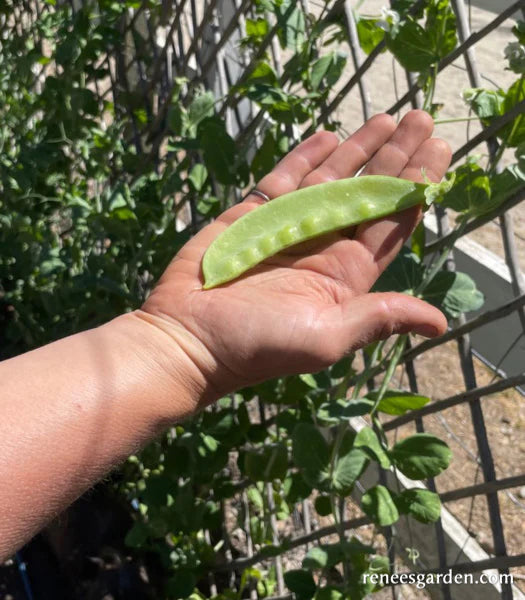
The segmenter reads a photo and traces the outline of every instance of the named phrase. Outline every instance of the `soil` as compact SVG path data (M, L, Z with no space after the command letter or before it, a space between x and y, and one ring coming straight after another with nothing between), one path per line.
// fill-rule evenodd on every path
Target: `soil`
M522 474L525 461L525 403L523 397L514 388L480 399L497 479L504 478ZM461 404L435 415L430 415L423 420L425 430L445 439L453 451L452 463L445 473L436 478L437 492L443 492L483 482L483 475L476 461L478 453L468 404ZM464 390L458 355L454 341L420 356L415 362L419 391L433 399L445 398ZM525 528L525 500L520 497L520 487L497 493L499 502L508 554L521 554L524 550ZM485 496L478 496L473 499L466 499L447 503L447 508L477 540L487 553L494 554L489 518ZM474 358L477 386L484 386L493 381L493 373L478 359ZM415 432L414 427L407 424L397 430L398 437ZM513 574L525 576L525 567L510 569ZM522 579L517 579L515 583L525 591Z

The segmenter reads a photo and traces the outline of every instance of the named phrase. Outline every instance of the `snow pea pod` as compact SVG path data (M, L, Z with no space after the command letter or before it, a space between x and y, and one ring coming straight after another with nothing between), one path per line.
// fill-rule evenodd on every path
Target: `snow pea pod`
M204 289L209 289L232 280L264 260L293 245L341 229L398 212L416 205L429 204L438 193L446 190L448 181L440 184L420 183L388 176L371 175L338 180L307 187L281 196L252 210L234 222L216 238L208 248L203 259Z

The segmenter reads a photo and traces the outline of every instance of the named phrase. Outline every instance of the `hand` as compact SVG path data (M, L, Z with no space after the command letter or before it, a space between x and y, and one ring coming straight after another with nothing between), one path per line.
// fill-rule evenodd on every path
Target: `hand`
M207 291L202 290L201 260L208 246L228 225L263 202L258 196L250 195L241 203L228 210L189 241L175 257L138 315L173 336L208 383L203 403L250 384L281 375L318 371L337 361L345 354L376 340L411 331L427 336L436 336L446 331L446 320L440 311L419 299L396 293L368 293L378 276L393 259L421 217L419 207L301 244L269 259L237 280ZM421 111L411 111L397 126L389 115L377 115L340 145L334 133L320 131L296 147L256 187L272 198L303 187L353 175L365 164L364 174L384 174L419 181L422 166L431 180L440 181L450 163L450 149L444 141L430 138L433 126L432 117Z

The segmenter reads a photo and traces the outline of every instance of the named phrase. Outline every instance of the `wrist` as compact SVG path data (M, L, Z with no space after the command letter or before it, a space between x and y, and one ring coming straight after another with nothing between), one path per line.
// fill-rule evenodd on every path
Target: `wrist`
M136 369L148 390L146 408L157 424L162 427L189 416L199 409L214 401L219 397L205 376L202 362L213 362L197 339L181 325L166 322L163 318L141 310L137 310L117 317L99 329L108 328L113 336L120 340L130 360L137 360ZM140 404L144 407L144 398ZM199 362L194 359L197 354Z

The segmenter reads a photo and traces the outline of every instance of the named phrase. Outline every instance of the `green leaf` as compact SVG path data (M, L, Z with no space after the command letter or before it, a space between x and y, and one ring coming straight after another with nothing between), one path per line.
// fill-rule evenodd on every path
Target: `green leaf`
M312 492L312 487L306 483L300 473L291 473L286 479L283 486L286 501L293 505L307 498Z
M455 172L451 172L446 179L438 183L434 183L427 181L427 186L424 192L426 206L430 207L434 202L441 203L445 194L449 192L455 181Z
M187 123L187 114L184 108L177 104L171 104L168 110L168 114L167 118L170 129L172 133L178 136L182 135L185 127Z
M170 579L168 581L166 585L166 593L170 599L186 599L191 595L196 585L196 579L194 574L190 571L180 570Z
M400 390L396 390L390 389L385 392L383 397L378 406L378 411L391 415L401 415L411 410L416 410L426 405L430 400L428 397L413 393ZM378 395L378 391L372 391L367 394L368 398L375 402Z
M194 165L189 174L188 179L192 184L196 191L201 191L205 184L208 174L206 167L203 164L199 163Z
M246 81L251 85L256 84L278 85L278 79L277 75L274 70L270 64L264 61L259 61L251 72L249 76Z
M303 382L311 388L313 389L317 389L318 387L317 383L315 379L312 374L300 374L299 377Z
M438 494L426 489L410 488L401 492L395 499L395 503L400 513L410 515L417 520L423 523L430 523L438 520L441 512L441 503Z
M353 555L374 553L374 548L361 543L357 538L354 537L349 540L332 544L324 544L311 548L303 560L302 567L308 569L313 570L330 568Z
M509 64L508 69L514 72L514 73L522 75L525 74L525 47L523 43L515 42L509 42L505 48L504 53L505 57Z
M390 562L388 556L376 556L370 561L369 565L369 569L368 569L370 573L390 573Z
M423 220L416 227L412 234L411 239L411 250L421 261L424 256L424 250L426 241L425 239L426 235L426 231Z
M150 530L148 526L141 521L136 521L131 528L127 533L124 540L125 545L129 547L135 548L139 548L144 545L150 534Z
M410 12L411 15L417 19L423 18L424 14L424 10L428 2L423 2L421 3L416 0L391 0L390 5L392 9L400 14L400 16L405 16ZM420 5L415 12L414 11L415 5Z
M257 508L260 510L264 510L264 500L260 491L254 486L248 489L246 493L249 501Z
M71 91L71 103L72 109L76 112L84 112L93 116L97 116L99 108L97 96L92 91L86 88L73 88Z
M55 59L58 64L65 67L75 62L81 54L81 48L75 35L71 33L64 38L57 47L55 55Z
M342 590L334 586L327 586L318 589L315 595L315 600L343 600L344 594Z
M300 600L309 600L314 596L317 587L312 575L309 571L302 569L298 569L296 570L291 570L284 574L284 581L287 586L296 596Z
M361 505L363 510L372 520L376 524L382 526L389 526L396 522L399 518L399 514L395 504L389 491L384 485L377 485L370 489L362 496Z
M366 398L349 400L341 399L324 403L320 406L317 415L318 419L327 424L336 424L342 421L347 421L351 418L368 414L373 406L373 402Z
M466 103L475 113L481 119L487 121L503 114L504 109L503 105L505 97L505 93L501 90L486 90L482 88L470 88L462 91L462 98Z
M492 207L490 179L485 171L475 163L467 163L460 166L456 171L456 177L453 185L449 191L444 195L441 202L441 206L455 210L457 212L468 213L469 216L481 215Z
M457 318L462 313L478 310L484 304L484 296L477 288L475 283L467 274L459 272L443 271L439 271L436 275L425 289L422 295L423 299L443 310L450 318Z
M456 25L455 15L450 6L449 0L438 0L429 4L427 12L427 19L424 29L413 17L409 16L398 26L391 28L386 37L388 47L401 65L409 71L424 72L453 50L457 44Z
M321 433L316 427L308 423L301 423L294 428L292 436L292 454L295 465L299 468L306 482L313 487L317 487L325 483L329 476L330 454L328 445Z
M313 90L318 90L324 79L327 87L331 87L337 82L341 75L346 64L347 57L339 51L334 51L324 56L323 56L313 63L310 78L311 85Z
M370 579L371 574L376 576L383 573L386 574L390 573L390 562L388 556L375 556L365 568L361 576L362 585L358 588L360 597L368 596L380 590L384 587L380 581L373 583ZM369 575L368 580L364 580L365 573Z
M424 71L439 60L439 56L432 44L427 31L418 23L409 16L404 23L388 32L386 36L387 46L400 64L409 71L418 72Z
M227 184L233 184L239 182L239 171L237 163L237 156L235 142L226 131L224 122L218 117L207 117L198 125L198 136L200 140L203 151L204 162L208 170L212 172L220 183Z
M269 30L269 25L266 19L261 18L254 20L255 19L246 18L246 35L252 39L252 41L261 41L264 36L266 36Z
M285 48L299 53L305 40L305 19L301 7L291 0L281 0L276 8L277 20L280 26L278 33L281 45Z
M329 566L333 566L341 559L337 560L334 553L334 559L330 556L328 547L319 546L315 546L308 551L302 563L303 568L311 570L318 569L323 569ZM338 554L342 557L342 553Z
M42 261L39 266L39 271L41 276L47 277L61 271L66 268L65 263L58 257L51 257Z
M202 431L216 438L229 447L237 443L242 439L242 435L249 427L249 422L246 422L246 418L244 405L240 405L237 411L237 421L234 417L234 413L226 407L213 413L207 412L203 413L202 420ZM243 423L240 422L244 419Z
M284 545L279 546L271 544L266 544L260 549L260 553L262 557L269 558L279 556L286 549ZM259 521L260 523L260 519L256 519Z
M208 218L215 217L219 215L221 211L221 204L218 198L212 196L208 196L198 200L196 207L199 213Z
M523 142L525 142L525 113L523 110L512 122L508 124L499 132L498 137L505 141L509 147L516 147ZM507 91L503 105L503 110L506 114L519 103L525 99L525 77L520 77Z
M350 355L344 357L329 368L329 374L332 379L338 379L346 376L351 373L355 373L352 367L352 364L355 358L355 352Z
M267 131L262 144L257 150L251 164L251 170L256 180L260 179L272 170L275 164L278 151L274 136L271 131Z
M316 90L318 89L332 61L332 54L328 54L320 58L315 62L313 63L311 72L310 81L313 89Z
M512 28L512 32L516 37L519 43L525 45L525 21L523 20L519 20L515 23L517 24Z
M424 433L418 433L404 439L396 443L390 452L390 458L395 465L403 474L412 479L423 479L436 476L448 467L451 459L451 453L450 449L446 443L440 439L430 434Z
M358 17L356 24L360 46L367 55L384 39L385 33L384 29L379 26L377 19Z
M451 6L449 0L434 0L429 6L427 13L427 19L425 28L429 35L430 40L436 54L439 58L443 58L455 48L457 43L457 37L456 18Z
M424 267L423 267L419 258L404 245L400 252L375 283L373 291L379 292L394 291L412 294L422 281Z
M244 467L247 475L254 481L271 481L278 479L284 481L288 467L288 454L285 444L281 443L270 446L266 446L260 449L251 449L246 451Z
M332 486L335 492L342 496L348 495L352 490L355 483L365 469L368 463L368 456L362 449L354 447L355 434L348 432L341 442L332 477Z
M342 545L345 556L348 557L355 555L359 558L359 555L374 554L376 550L375 551L375 547L362 543L357 537L353 536Z
M525 186L525 161L519 153L521 146L517 148L516 156L518 159L518 164L514 164L507 167L502 171L494 175L491 182L492 186L492 198L491 207L499 206L513 194Z
M387 469L391 466L390 461L375 432L369 427L363 427L357 434L354 443L354 447L362 448L367 455L373 460L376 460L382 468Z
M215 98L212 92L206 91L194 98L190 104L188 110L188 117L190 126L195 127L199 125L206 117L210 117L213 113Z
M240 589L243 590L249 582L254 580L257 581L261 579L261 572L257 569L253 567L248 568L244 569L241 576Z

